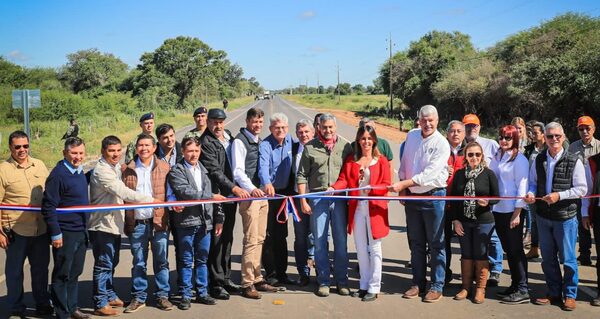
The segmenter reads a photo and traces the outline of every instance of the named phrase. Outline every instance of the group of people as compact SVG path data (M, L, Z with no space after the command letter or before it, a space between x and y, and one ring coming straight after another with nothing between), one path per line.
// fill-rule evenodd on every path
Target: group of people
M86 145L80 137L68 137L64 143L63 158L49 173L43 162L29 156L29 137L20 130L9 135L10 159L0 164L0 200L1 204L41 206L41 213L1 210L0 247L6 250L7 301L14 319L23 317L23 264L29 259L37 315L82 319L90 317L78 309L78 279L84 268L86 251L90 245L93 253L93 299L96 316L108 316L139 311L148 301L147 259L152 251L156 307L166 311L174 309L171 296L179 295L177 308L188 310L195 295L195 302L211 306L235 293L250 299L260 299L262 292L280 292L282 285L309 285L311 268L316 268L317 296L327 297L333 284L338 294L357 296L363 301L375 301L381 289L382 259L382 239L389 234L388 201L380 198L392 192L412 197L402 203L405 207L413 285L402 296L408 299L423 297L424 303L440 301L444 285L452 279L450 241L454 232L460 241L462 288L454 298L461 301L472 295L474 303L484 303L486 284L497 283L506 251L512 282L501 294L503 302L511 304L529 302L527 259L523 246L524 224L531 230L531 255L542 253L542 265L548 288L547 295L533 300L538 304L558 304L566 310L574 310L578 279L575 243L600 217L593 213L600 204L581 196L600 193L600 146L593 136L595 128L592 118L582 116L577 123L582 139L565 148L565 135L561 124L532 122L529 127L521 118L499 130L498 142L479 136L480 122L474 113L449 123L446 138L438 130L439 117L435 106L425 105L419 112L418 128L410 131L400 149L399 181L393 183L393 154L387 141L377 136L373 120L362 118L352 144L338 136L336 119L331 113L318 114L312 122L304 118L295 124L295 138L289 132L288 116L280 112L270 115L268 138L260 139L266 115L256 106L246 112L246 124L235 135L225 128L226 114L223 109L199 107L193 114L196 125L179 143L170 124L155 125L154 113L144 114L139 120L142 131L127 147L123 165L123 142L113 134L102 139L101 157L91 171L83 173ZM300 217L294 219L294 253L299 280L288 277L287 221L278 214L284 200L277 195L299 195L316 192L334 195L293 198ZM114 290L113 274L119 262L122 234L128 237L132 256L131 281L131 301L126 305ZM237 212L241 218L243 232L240 286L231 280L231 251ZM358 258L360 278L359 290L352 292L348 284L347 234L353 234ZM171 233L176 256L177 289L170 288L168 254ZM63 206L102 206L94 211L56 211ZM220 202L178 206L177 201L215 200ZM348 188L351 200L335 200L335 195ZM124 211L114 206L125 203L145 203ZM471 200L444 200L445 195L476 197ZM589 248L581 244L582 263L589 260ZM54 264L48 291L50 246ZM329 256L329 239L333 241L333 264ZM430 283L427 287L426 272L428 263L431 269ZM172 206L147 204L173 202ZM593 305L600 306L600 299L594 299ZM559 264L565 264L562 276Z

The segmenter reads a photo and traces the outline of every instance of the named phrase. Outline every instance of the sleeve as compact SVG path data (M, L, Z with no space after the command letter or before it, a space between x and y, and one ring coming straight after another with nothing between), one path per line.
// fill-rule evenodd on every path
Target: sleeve
M428 160L428 165L419 173L413 176L412 179L414 183L420 186L428 186L438 179L439 173L445 171L447 175L447 162L450 152L449 143L445 142L436 144L432 153ZM447 179L445 177L444 181Z
M488 169L489 188L490 192L489 196L493 197L497 197L500 196L499 189L498 180L496 175L493 171L489 170ZM490 206L497 204L500 200L490 200L489 203Z
M593 191L593 179L590 165L584 165L585 167L587 189L586 196L592 195ZM582 210L581 208L582 217L588 217L589 215L589 209L591 202L590 198L587 198L587 197L582 199Z
M528 190L528 194L531 194L535 196L537 191L537 172L536 167L537 157L536 159L532 164L529 169Z
M381 139L380 138L382 155L386 157L386 158L390 163L393 159L393 153L389 144L386 139Z
M573 187L565 191L559 192L559 196L560 200L569 199L574 199L579 198L585 195L588 191L587 187L587 183L585 171L582 161L578 159L576 163L574 168L572 180Z
M247 152L246 148L244 147L243 142L238 139L235 139L231 147L233 172L234 178L238 185L242 188L248 192L252 192L257 187L252 184L252 182L245 172L245 159Z
M93 177L92 181L98 181L96 187L99 187L113 195L121 197L124 202L153 202L154 199L150 196L144 195L133 190L126 186L122 180L118 179L116 173L112 170L107 168L102 165L96 165L93 173Z
M58 239L62 237L62 232L60 226L58 222L58 218L56 210L59 204L61 190L60 189L60 178L55 174L51 173L46 181L45 188L42 201L42 214L47 225L49 235L52 237L52 241Z
M234 182L229 179L225 174L218 161L217 153L218 151L213 143L207 142L202 143L202 151L200 155L200 161L204 167L208 170L211 182L216 182L218 187L222 192L225 188L229 193L235 186ZM203 141L207 141L204 138Z
M515 186L517 191L516 196L521 197L525 197L527 193L528 187L528 182L529 164L526 158L520 154L515 158L514 165L514 174ZM527 209L528 205L525 203L524 199L518 199L515 203L515 208L522 208Z
M403 154L406 141L405 141L401 143L399 149L399 162L398 175L398 179L401 181L405 179L405 174L403 170Z
M382 175L381 179L381 183L376 185L371 186L384 187L386 188L378 189L372 189L369 193L370 196L386 196L388 192L387 187L387 186L391 185L391 175L390 166L388 161L384 159L383 159L379 161L380 172Z
M271 156L272 150L269 141L262 141L259 145L259 162L258 160L259 168L258 166L259 172L259 178L262 187L268 184L272 184L270 174Z
M302 153L300 161L296 179L297 184L307 184L308 182L308 175L310 174L311 160L309 153L308 148L305 146Z

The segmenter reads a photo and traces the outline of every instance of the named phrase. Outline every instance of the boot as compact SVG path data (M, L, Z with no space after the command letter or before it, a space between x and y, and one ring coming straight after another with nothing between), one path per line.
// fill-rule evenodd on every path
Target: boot
M473 272L474 260L470 259L461 259L461 269L462 289L454 296L454 300L463 300L467 298L472 285L473 279Z
M534 246L532 245L530 249L525 256L526 256L527 259L531 259L538 258L540 257L539 248L538 246Z
M485 260L475 260L475 272L476 288L476 292L472 302L479 304L483 303L485 298L485 290L487 282L487 278L489 273L489 261Z

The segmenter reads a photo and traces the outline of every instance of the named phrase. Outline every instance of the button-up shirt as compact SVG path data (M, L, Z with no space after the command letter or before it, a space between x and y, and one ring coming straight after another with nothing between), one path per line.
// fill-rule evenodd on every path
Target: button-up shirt
M139 157L136 160L136 166L135 170L137 177L137 181L136 192L149 196L153 196L152 183L152 169L154 165L154 157L148 167L144 166ZM142 208L134 210L136 220L141 220L146 219L153 218L153 208Z
M158 155L159 159L160 159L168 163L170 167L174 167L176 165L177 151L176 153L177 148L174 146L171 154L169 159L167 161L166 155L161 146L159 144L158 149Z
M422 137L421 130L417 129L409 132L404 143L403 154L400 155L401 161L400 168L398 174L399 180L404 180L410 178L418 185L409 188L412 193L424 193L437 188L446 188L448 176L447 162L450 155L450 147L446 139L437 131L425 138Z
M248 192L252 192L257 188L252 182L250 178L246 175L245 170L245 161L247 150L243 142L235 138L231 146L232 160L233 173L235 181L240 187ZM250 132L244 128L243 133L256 143L260 142L259 141L259 136L255 136Z
M261 142L259 146L259 175L261 186L272 184L276 190L284 189L288 187L291 175L292 155L292 145L293 141L291 135L287 134L281 144L271 135L270 135Z
M578 140L569 145L569 152L577 155L581 158L584 163L587 163L587 159L592 156L600 153L600 141L594 138L593 137L589 144L584 144L582 140Z
M501 155L499 151L494 157L490 165L490 169L495 173L498 179L499 195L509 197L525 197L528 189L528 183L529 165L527 160L522 153L518 153L514 160L510 161L512 155L512 151L508 151ZM515 208L525 208L528 206L522 198L517 200L502 200L493 206L493 211L501 213L510 213L514 212Z
M65 165L71 174L82 174L83 172L83 166L80 166L76 168L68 161L66 159L62 161L64 165Z
M488 165L491 163L492 159L499 149L499 144L495 141L494 140L478 136L475 141L481 145L486 161Z
M0 203L4 204L21 205L41 205L45 183L49 173L46 167L42 161L29 157L26 165L18 164L12 157L0 164ZM22 236L38 236L46 233L46 225L41 214L37 213L18 211L4 211L0 210L0 226L9 228Z

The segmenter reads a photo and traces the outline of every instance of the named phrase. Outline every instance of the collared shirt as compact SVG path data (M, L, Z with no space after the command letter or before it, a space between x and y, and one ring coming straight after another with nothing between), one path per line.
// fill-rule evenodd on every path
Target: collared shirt
M422 137L421 130L417 129L409 132L404 143L404 149L401 157L401 162L398 176L401 181L410 178L418 185L409 188L412 193L424 193L437 188L446 188L448 176L447 162L450 155L450 146L446 139L437 131L425 138Z
M217 139L222 145L224 147L226 154L228 160L231 167L233 167L232 160L232 153L231 148L232 150L232 145L231 141L232 137L225 130L223 133L223 139Z
M488 165L491 163L492 159L499 149L499 144L495 141L491 139L485 138L478 136L475 141L480 144L483 150L483 152L485 156L486 162Z
M575 165L572 178L572 183L573 187L567 190L559 192L559 200L571 199L575 199L585 195L588 191L585 169L581 160L578 160ZM549 194L552 192L554 169L558 161L566 150L563 149L553 158L547 150L546 179L546 193ZM537 188L537 174L536 165L532 165L529 172L529 193L535 195Z
M137 177L137 181L136 192L149 196L153 196L152 183L152 169L154 165L154 159L153 157L150 164L148 167L144 166L139 157L136 160L136 165L135 170ZM153 208L142 208L134 210L136 220L141 220L146 219L153 218Z
M592 156L600 153L600 141L594 138L593 137L589 144L584 144L582 140L578 140L569 145L569 152L577 155L581 158L584 163L587 163L587 159Z
M83 166L80 165L79 167L75 168L70 162L65 159L64 158L63 163L71 173L72 174L82 174L83 170Z
M490 165L490 169L494 172L498 180L499 192L499 196L514 197L525 197L528 189L528 181L529 167L528 162L524 155L519 152L515 158L511 162L512 151L508 151L501 155L499 151L494 157ZM517 200L502 200L493 206L493 211L501 213L510 213L514 212L515 208L525 208L528 206L522 198Z
M529 166L531 167L535 161L536 157L541 153L544 148L544 146L541 147L543 148L539 148L535 145L534 144L533 149L529 157Z
M275 189L283 189L288 187L292 168L292 147L293 141L291 135L287 134L281 144L271 135L270 135L261 142L259 146L259 175L261 186L272 184Z
M161 146L159 144L158 149L158 155L159 159L160 159L168 163L170 167L174 167L176 165L177 151L176 152L177 148L174 146L173 148L169 159L166 158L166 154L163 150Z
M42 161L29 157L26 165L22 166L11 157L6 161L0 164L0 203L4 204L21 205L41 205L45 183L49 173L46 167ZM0 211L0 226L9 228L22 236L38 236L46 233L46 225L41 214L21 211Z
M295 157L295 177L297 177L301 159L304 148L304 144L300 143L299 144L298 151ZM298 192L298 188L297 183L294 183L294 190L296 193ZM306 189L307 192L310 190Z
M235 138L231 146L232 159L232 163L234 179L240 187L248 192L254 191L258 187L252 184L251 178L246 175L245 170L245 161L247 150L244 145L242 141ZM245 128L241 131L257 144L259 141L259 136L255 136Z
M200 168L197 164L193 166L191 164L184 160L184 165L191 173L194 179L195 184L196 182L197 190L202 193L202 173Z

